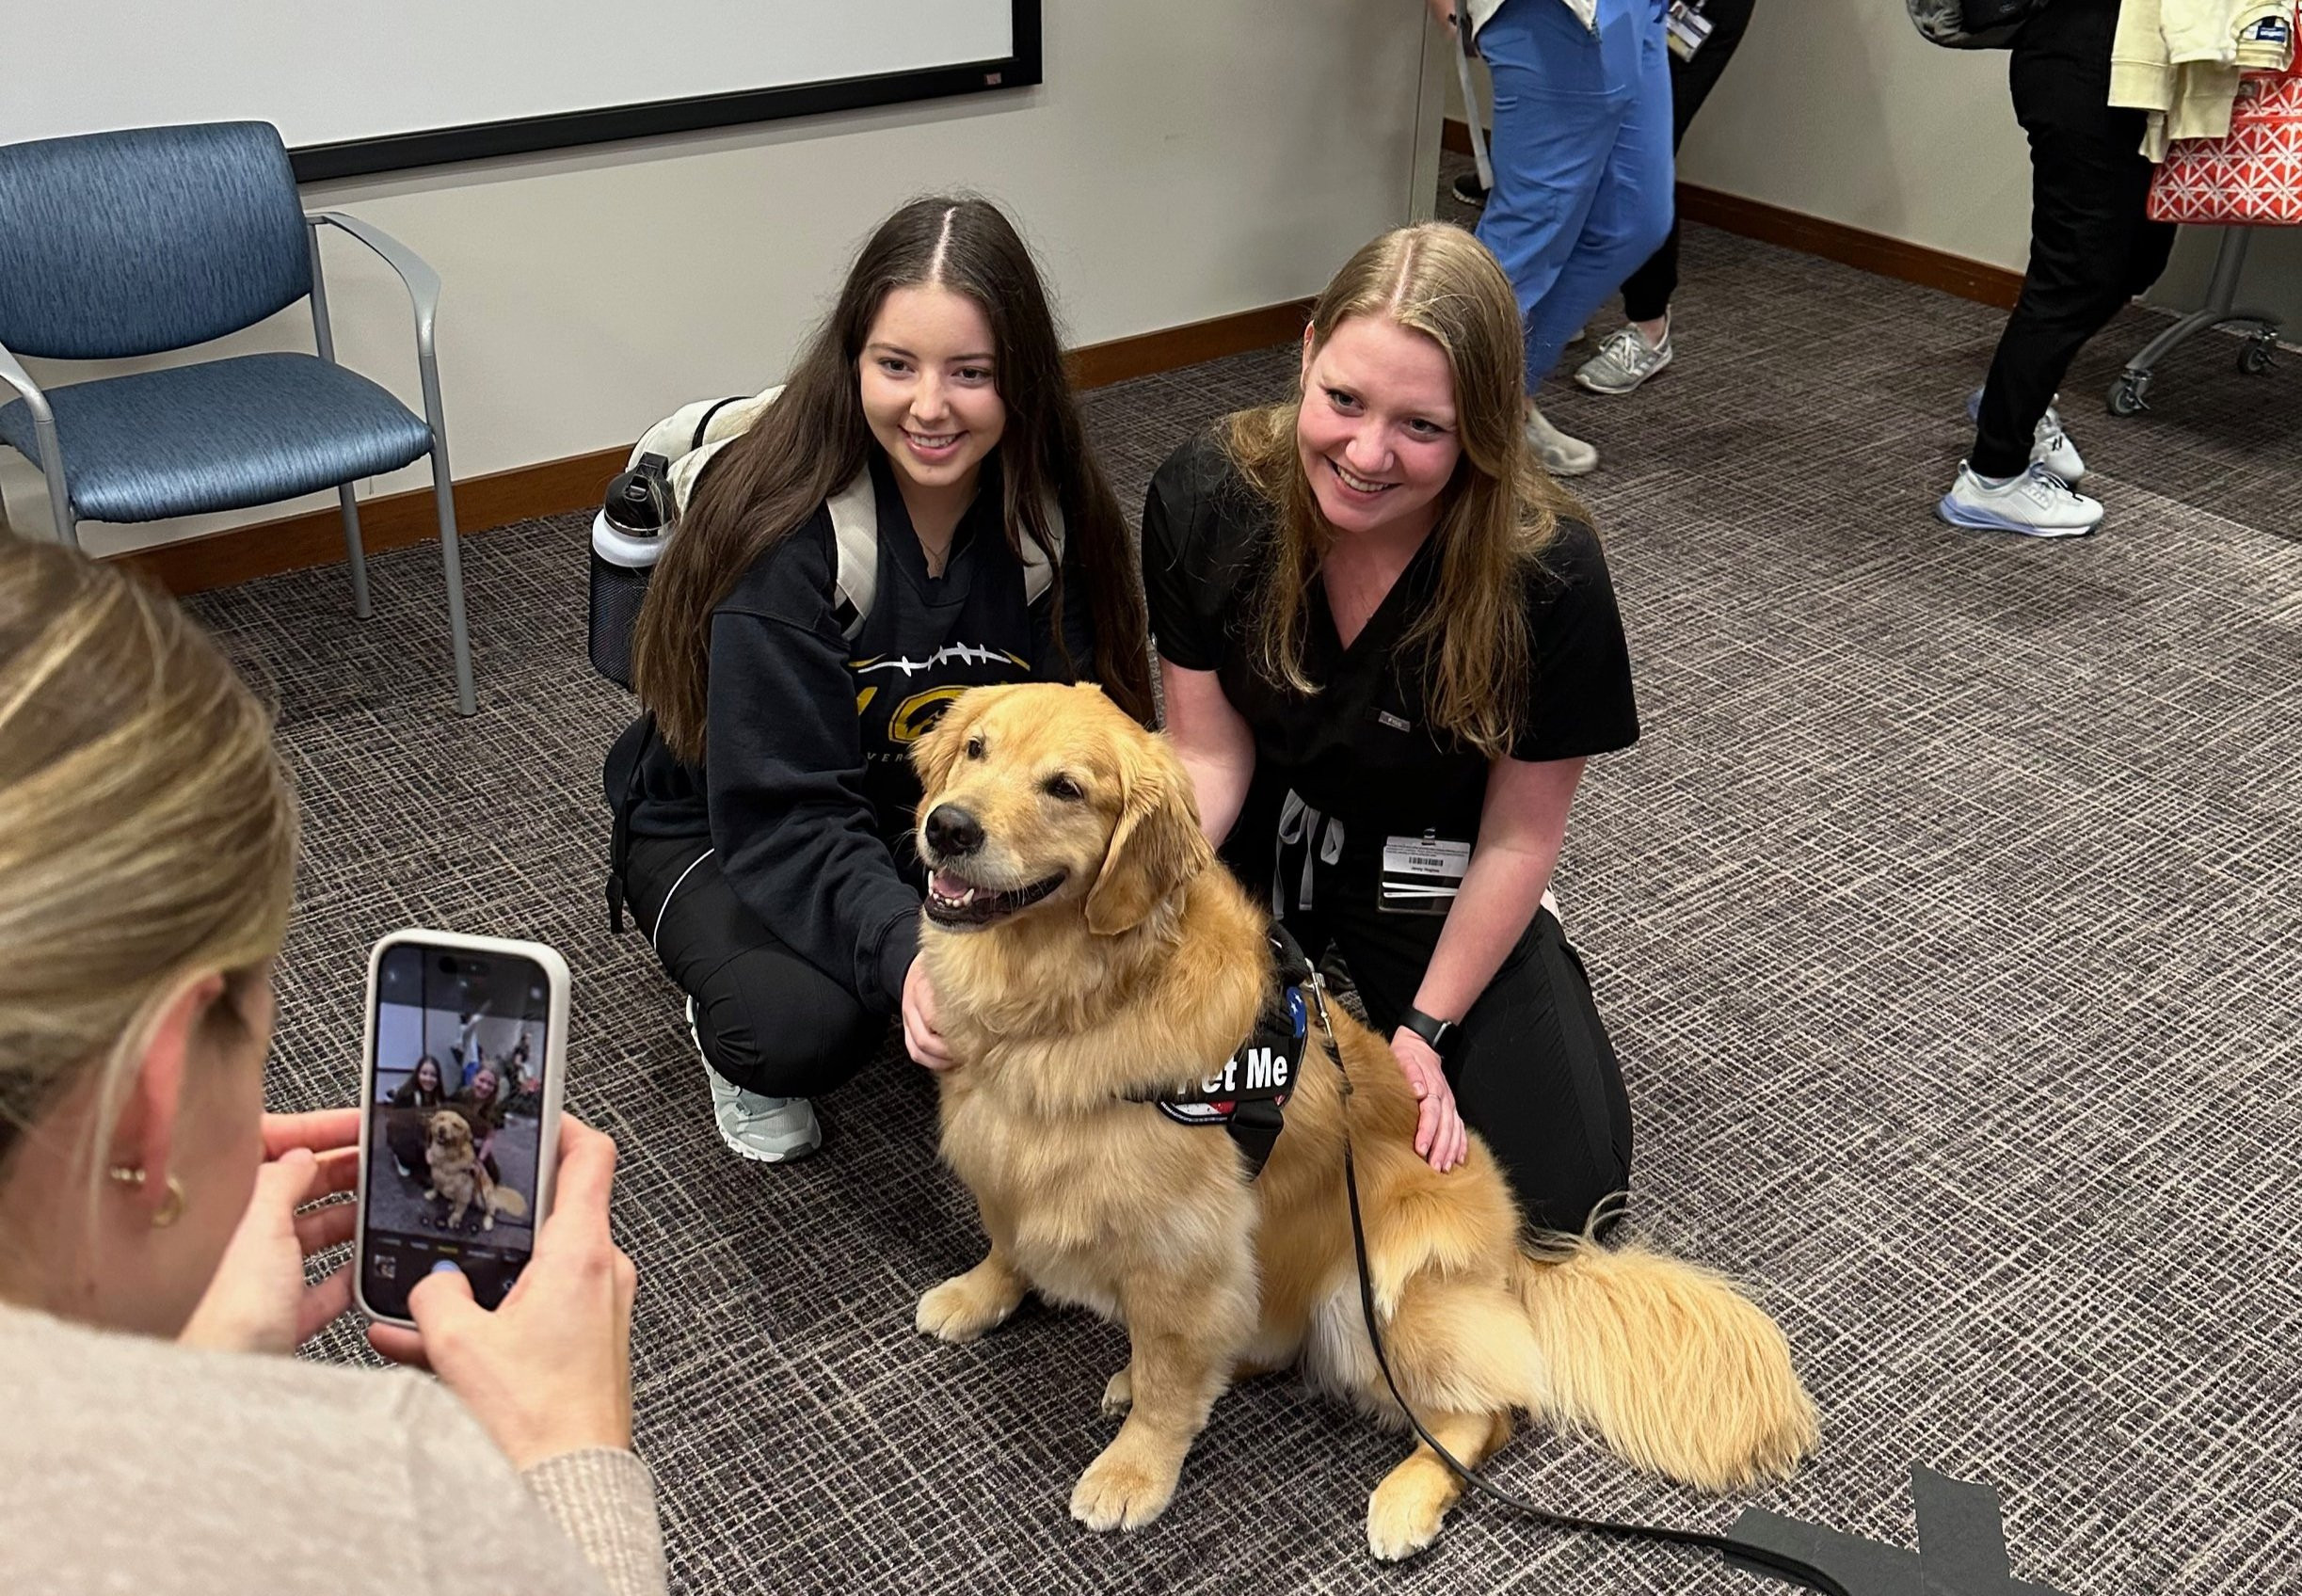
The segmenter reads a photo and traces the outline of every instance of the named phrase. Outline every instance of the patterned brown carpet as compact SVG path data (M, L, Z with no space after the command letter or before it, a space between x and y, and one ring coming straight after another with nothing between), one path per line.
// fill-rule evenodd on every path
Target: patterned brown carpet
M1609 544L1638 668L1646 740L1591 772L1559 886L1628 1072L1640 1133L1634 1211L1650 1235L1739 1274L1785 1322L1827 1419L1821 1457L1763 1506L1909 1548L1910 1462L2003 1490L2015 1574L2080 1596L2271 1589L2302 1563L2302 359L2248 380L2214 346L2177 358L2138 422L2102 417L2100 384L2147 327L2116 328L2073 381L2070 418L2112 513L2102 536L2062 546L1971 537L1929 519L1962 445L1961 398L1987 362L1999 320L1990 311L1700 230L1687 237L1676 368L1630 399L1558 395L1556 419L1600 442L1607 468L1582 487ZM831 1141L818 1160L775 1171L723 1155L672 993L641 938L604 932L598 757L631 706L584 668L582 517L491 533L468 546L482 714L449 715L435 561L423 550L376 561L376 619L350 621L336 571L290 576L204 598L198 610L274 689L310 814L300 910L285 963L273 1098L293 1108L353 1099L364 949L409 922L536 936L562 947L577 975L570 1104L620 1139L619 1229L644 1273L636 1350L642 1446L656 1468L680 1590L1754 1591L1771 1588L1706 1558L1571 1540L1468 1506L1432 1554L1400 1572L1369 1561L1359 1526L1367 1492L1399 1449L1285 1379L1258 1381L1223 1401L1165 1519L1125 1539L1085 1535L1065 1515L1071 1481L1109 1436L1095 1398L1124 1354L1120 1334L1079 1316L1031 1309L975 1349L951 1350L912 1333L916 1295L978 1254L968 1201L934 1159L931 1082L894 1054L822 1105ZM1162 455L1215 413L1276 392L1292 369L1285 347L1105 390L1090 400L1095 436L1130 504ZM1499 1460L1503 1478L1563 1508L1723 1526L1740 1508L1657 1487L1576 1442L1528 1435Z

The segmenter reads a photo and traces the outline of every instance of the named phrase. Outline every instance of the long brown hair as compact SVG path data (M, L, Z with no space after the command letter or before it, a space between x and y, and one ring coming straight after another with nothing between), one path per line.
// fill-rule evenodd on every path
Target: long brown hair
M994 381L1008 418L999 446L1008 545L1021 559L1027 538L1044 551L1054 547L1044 506L1051 500L1062 509L1067 543L1076 544L1095 637L1094 672L1115 701L1147 725L1152 713L1146 622L1134 574L1130 542L1114 496L1088 446L1047 295L1027 246L996 205L975 197L935 198L910 201L881 225L859 251L833 310L797 357L782 393L749 432L728 445L702 476L655 571L634 634L634 685L673 755L695 763L705 756L709 633L711 613L763 551L794 531L865 467L873 443L860 402L858 361L880 308L895 289L934 283L963 295L983 308L993 334ZM1065 593L1058 561L1049 620L1060 650Z
M1469 232L1435 222L1393 231L1364 246L1339 271L1314 305L1309 332L1313 356L1352 316L1382 316L1432 340L1446 356L1453 374L1461 458L1442 496L1434 531L1440 569L1437 594L1400 642L1401 652L1420 651L1430 665L1429 722L1491 759L1507 754L1515 737L1531 652L1524 592L1562 515L1579 515L1578 507L1543 471L1524 434L1524 337L1513 290L1496 261ZM1292 401L1235 414L1224 428L1224 447L1242 475L1274 512L1275 535L1260 585L1253 651L1268 678L1305 696L1318 692L1303 664L1308 593L1337 536L1319 511L1297 442L1301 392Z

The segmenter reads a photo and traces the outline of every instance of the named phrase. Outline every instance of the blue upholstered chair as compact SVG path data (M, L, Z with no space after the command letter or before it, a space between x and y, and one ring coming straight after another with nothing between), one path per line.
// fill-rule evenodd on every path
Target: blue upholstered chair
M0 409L0 439L40 464L59 537L75 544L78 519L129 523L267 503L332 487L339 488L355 612L371 614L353 481L431 456L459 713L474 712L456 530L432 334L440 280L424 262L390 237L343 213L304 214L283 143L269 123L238 122L134 130L0 146L0 380L22 396ZM425 414L416 417L382 387L335 363L317 244L320 227L335 226L382 258L401 279L412 300ZM245 328L309 295L319 354L262 353L40 390L15 358L123 359L179 349Z

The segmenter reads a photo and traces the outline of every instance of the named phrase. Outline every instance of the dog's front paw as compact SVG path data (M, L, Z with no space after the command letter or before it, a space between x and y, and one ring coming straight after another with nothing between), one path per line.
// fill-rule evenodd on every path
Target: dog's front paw
M984 1278L986 1271L980 1267L934 1287L921 1297L914 1319L918 1331L953 1344L969 1344L1009 1317L1020 1300L1020 1292L1013 1290L1001 1277Z
M1434 1496L1423 1479L1396 1473L1379 1485L1370 1497L1367 1524L1368 1546L1375 1557L1388 1562L1405 1559L1428 1548L1437 1537L1450 1500Z
M1100 1412L1109 1417L1123 1417L1131 1410L1133 1399L1130 1365L1123 1367L1110 1378L1100 1401Z
M1072 1518L1097 1532L1136 1529L1155 1520L1172 1501L1180 1470L1178 1466L1163 1466L1156 1460L1144 1458L1125 1432L1083 1472L1070 1500Z
M489 1212L483 1217L481 1226L482 1231L492 1229L495 1221L493 1213Z

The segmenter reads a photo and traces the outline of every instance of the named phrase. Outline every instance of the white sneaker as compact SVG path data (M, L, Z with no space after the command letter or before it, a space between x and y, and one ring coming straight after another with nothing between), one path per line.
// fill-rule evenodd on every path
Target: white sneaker
M1589 391L1609 396L1627 394L1670 365L1674 354L1667 320L1661 343L1651 345L1636 326L1627 324L1606 338L1596 354L1582 364L1574 376L1577 385Z
M1993 487L1963 464L1952 489L1937 504L1937 515L1946 522L1965 529L2003 531L2029 536L2058 537L2087 535L2096 530L2104 515L2102 503L2072 489L2068 483L2043 465L2034 464L2024 472Z
M1555 477L1586 475L1597 468L1599 455L1593 445L1561 432L1545 419L1540 410L1530 406L1525 425L1527 438L1546 471Z
M2032 463L2044 465L2066 483L2073 486L2083 480L2087 471L2084 459L2067 433L2054 405L2051 403L2034 429L2034 442L2030 456ZM1978 388L1969 394L1967 405L1969 422L1977 422L1984 390Z
M775 1163L794 1161L816 1152L823 1142L821 1125L810 1100L803 1097L776 1097L747 1091L723 1076L703 1056L691 996L686 1010L689 1028L707 1074L718 1129L727 1147L748 1160Z

